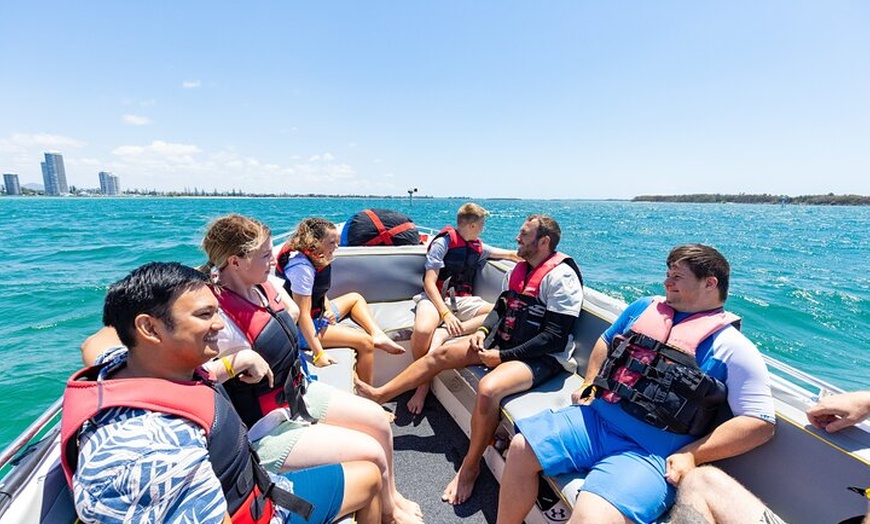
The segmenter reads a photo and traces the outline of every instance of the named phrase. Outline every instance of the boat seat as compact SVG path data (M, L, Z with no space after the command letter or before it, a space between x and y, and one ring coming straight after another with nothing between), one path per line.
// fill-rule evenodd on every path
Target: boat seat
M399 343L409 342L414 320L414 309L415 304L413 300L402 300L404 301L384 302L370 304L374 319L391 338ZM312 354L309 350L303 352L310 376L316 377L317 380L348 392L353 392L353 374L355 362L355 353L351 348L331 348L327 350L332 357L336 359L338 363L330 366L319 368L312 363ZM342 321L341 325L362 329L349 318Z

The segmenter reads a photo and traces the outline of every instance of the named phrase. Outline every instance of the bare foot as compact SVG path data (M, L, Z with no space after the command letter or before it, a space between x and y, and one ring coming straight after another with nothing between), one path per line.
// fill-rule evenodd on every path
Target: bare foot
M372 400L381 405L382 400L378 394L375 387L363 381L354 373L354 386L355 392L358 396Z
M382 524L424 524L424 523L421 517L407 512L403 509L397 506L394 506L392 513L384 513L382 516Z
M394 491L394 496L395 504L402 508L406 512L417 516L422 518L423 514L421 507L416 503L405 498L402 494L397 491Z
M383 332L372 335L373 341L375 348L382 350L390 354L403 354L407 351L403 347L394 341Z
M414 415L418 415L422 412L429 389L429 385L428 382L417 387L413 396L407 403L407 408L410 413Z
M383 409L388 421L388 423L392 424L395 420L396 418L395 414L391 411L385 406L382 406Z
M453 505L458 505L466 502L471 495L477 478L479 474L479 466L473 468L467 468L463 464L454 478L445 489L442 495L442 500Z

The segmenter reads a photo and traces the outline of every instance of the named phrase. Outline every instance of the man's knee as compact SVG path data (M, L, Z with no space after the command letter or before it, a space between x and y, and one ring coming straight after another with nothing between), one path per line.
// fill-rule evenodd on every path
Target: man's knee
M486 380L490 375L486 375L480 382L477 389L477 401L480 406L485 408L486 407L498 406L505 395L505 387L500 381L494 380Z
M679 487L679 492L684 494L693 493L715 493L725 485L730 482L734 482L729 476L719 469L713 466L704 465L693 469L682 478Z
M535 454L522 434L517 433L512 439L509 446L508 457L514 464L521 468L530 472L539 472L542 468Z

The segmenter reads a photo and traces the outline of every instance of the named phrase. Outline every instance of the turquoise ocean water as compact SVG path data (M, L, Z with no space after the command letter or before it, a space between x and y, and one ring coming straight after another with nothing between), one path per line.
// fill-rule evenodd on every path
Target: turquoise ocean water
M564 234L560 249L574 256L582 266L587 285L627 301L661 291L666 253L674 244L692 242L713 244L728 257L733 267L729 308L744 317L744 331L764 352L845 389L870 388L870 335L864 330L870 328L870 208L669 204L587 201L480 200L492 212L483 239L492 244L511 246L525 215L544 211L559 220ZM387 207L407 213L419 224L437 228L452 221L461 199L394 200L332 199L288 199L8 198L0 198L0 236L3 256L0 268L0 412L6 416L0 427L0 446L5 446L61 394L66 377L81 365L78 347L84 338L100 327L101 305L106 286L143 262L173 260L195 265L204 261L198 245L204 226L213 218L231 211L251 215L269 224L278 233L292 228L301 217L316 215L340 222L364 207Z

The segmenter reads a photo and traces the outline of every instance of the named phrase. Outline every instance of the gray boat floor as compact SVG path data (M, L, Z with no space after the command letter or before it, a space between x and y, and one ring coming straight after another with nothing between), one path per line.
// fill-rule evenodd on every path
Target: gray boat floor
M421 415L413 416L408 412L406 404L412 393L408 391L385 405L396 417L393 426L394 437L396 482L399 491L407 498L421 504L426 524L437 524L459 522L472 524L496 522L498 483L482 461L481 472L471 498L462 505L454 506L441 501L441 493L455 475L468 448L468 439L435 397L430 392Z

